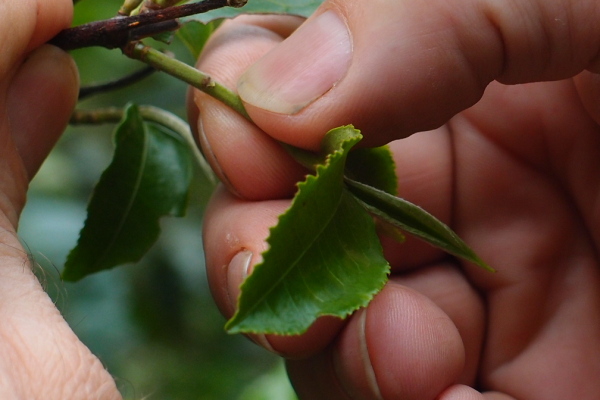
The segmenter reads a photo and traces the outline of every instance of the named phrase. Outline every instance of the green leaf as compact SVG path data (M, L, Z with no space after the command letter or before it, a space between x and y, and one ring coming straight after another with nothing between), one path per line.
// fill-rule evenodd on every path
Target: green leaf
M207 23L214 20L222 18L231 18L243 14L289 14L304 17L308 17L319 7L323 0L249 0L247 4L240 8L235 8L227 7L215 10L209 12L180 19L183 22L192 20Z
M388 145L376 148L364 148L352 151L349 154L346 167L346 176L351 179L382 190L396 196L398 189L398 185L397 176L395 172L395 163L391 152Z
M156 240L160 232L159 219L163 216L180 216L184 214L187 201L187 195L192 176L192 164L191 153L184 139L172 131L160 125L143 121L136 106L128 106L124 118L116 130L115 137L116 147L113 160L101 176L88 206L88 215L76 246L68 256L63 274L65 280L76 281L90 274L122 264L139 260Z
M386 282L389 266L383 255L372 217L368 214L347 190L343 182L344 168L348 151L362 136L351 127L341 127L329 132L323 142L323 151L329 154L324 164L317 167L315 176L311 175L301 184L291 206L279 219L277 226L272 228L268 239L269 249L263 255L263 263L256 266L253 272L242 285L237 314L225 326L231 332L252 332L286 334L298 334L304 332L318 316L327 315L344 317L359 308L365 306Z
M398 189L398 181L395 169L396 166L390 149L388 145L375 148L363 148L350 152L347 162L345 175L348 178L379 189L396 196ZM400 243L405 242L405 237L402 231L397 227L378 217L375 222L377 230L380 235L385 235Z
M380 189L392 194L396 194L398 189L397 178L395 170L395 163L390 149L388 145L375 148L364 148L353 150L348 154L346 162L345 173L346 177ZM326 149L321 151L321 154L312 152L295 147L286 144L282 144L288 153L300 164L309 169L314 171L318 165L323 163L328 154Z
M189 21L181 26L177 31L176 35L184 44L187 47L194 59L198 59L208 39L218 25L216 22L204 24L197 21Z
M421 208L403 199L362 183L347 179L346 182L350 190L363 204L367 210L384 221L426 241L431 244L449 253L474 263L490 271L495 271L478 257L474 251L466 245L460 237L446 225Z

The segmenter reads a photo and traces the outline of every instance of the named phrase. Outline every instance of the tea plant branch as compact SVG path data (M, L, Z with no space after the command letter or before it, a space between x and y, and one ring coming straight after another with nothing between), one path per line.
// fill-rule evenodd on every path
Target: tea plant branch
M147 77L156 71L153 67L147 65L146 67L132 73L121 78L111 81L98 84L93 84L81 87L79 93L78 99L81 100L93 95L123 88L139 81Z
M250 118L246 111L240 98L237 94L216 81L209 75L198 70L183 62L173 58L157 50L138 42L134 42L123 49L124 54L131 58L139 60L153 67L187 83L196 88L219 100L243 116L250 121Z
M168 128L173 131L178 133L185 139L193 153L200 169L214 187L217 183L217 179L198 147L192 134L189 124L177 116L163 109L156 107L147 105L139 107L141 117L146 121L153 122ZM104 108L91 110L85 110L79 109L74 111L69 122L72 125L82 125L112 123L119 123L124 116L125 109L116 107L108 107Z
M120 16L105 20L97 21L67 29L61 32L49 42L65 50L73 50L86 47L100 46L111 49L124 47L133 40L137 40L160 33L176 30L179 26L177 19L183 17L201 13L224 7L243 7L248 0L204 0L204 1L156 10L152 10L133 16Z

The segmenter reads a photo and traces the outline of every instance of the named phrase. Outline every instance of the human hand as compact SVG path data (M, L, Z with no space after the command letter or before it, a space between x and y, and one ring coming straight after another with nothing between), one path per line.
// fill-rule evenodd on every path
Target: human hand
M227 317L233 314L241 280L260 259L267 235L304 173L279 146L277 140L314 150L328 129L350 123L361 129L368 145L380 145L392 141L402 197L420 205L450 225L497 273L493 274L472 267L410 238L401 246L383 237L384 250L393 270L390 281L370 305L345 321L321 317L306 334L298 337L254 336L256 342L288 358L288 373L301 399L494 399L596 399L600 385L600 272L597 252L600 242L598 190L600 183L600 11L596 0L532 0L517 2L467 1L328 1L298 30L300 19L277 17L245 17L225 24L206 49L199 67L233 88L237 86L255 126L202 93L195 93L191 116L198 119L199 142L228 189L217 191L203 224L209 281L217 304Z
M57 48L43 44L70 24L73 2L69 0L21 0L3 2L1 9L0 42L2 46L2 57L0 61L0 172L0 257L2 261L0 287L0 399L121 399L112 379L100 362L73 333L41 286L32 271L31 263L16 234L19 215L23 207L29 182L64 129L77 99L78 87L77 69L69 56Z

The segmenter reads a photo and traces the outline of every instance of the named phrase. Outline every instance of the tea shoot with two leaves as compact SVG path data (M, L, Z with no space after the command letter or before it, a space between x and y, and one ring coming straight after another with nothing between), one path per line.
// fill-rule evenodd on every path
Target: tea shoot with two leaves
M236 315L225 325L229 332L296 334L304 332L319 316L328 315L343 318L367 304L386 282L390 267L384 257L375 224L376 220L393 231L401 231L416 236L449 253L492 271L452 230L421 208L397 197L397 181L393 159L387 148L351 150L361 138L360 132L352 126L343 126L327 133L317 154L286 147L297 160L314 172L301 183L290 207L271 230L263 260L243 284ZM125 110L109 109L74 113L72 123L119 122L115 132L115 149L113 161L101 177L88 207L88 217L77 244L68 257L63 274L65 280L78 280L89 274L139 260L159 236L159 220L164 216L181 216L185 210L194 159L206 166L195 146L186 123L162 110L146 106L129 105ZM191 1L179 6L175 0L126 0L114 18L72 28L59 34L51 43L68 50L90 46L122 49L125 55L171 75L215 97L249 120L239 96L206 74L146 44L144 38L181 40L195 57L199 55L208 37L222 19L245 13L284 13L309 16L322 0L281 0L276 3L264 0L254 0L244 7L245 1L221 0ZM108 90L124 83L126 79L105 86Z

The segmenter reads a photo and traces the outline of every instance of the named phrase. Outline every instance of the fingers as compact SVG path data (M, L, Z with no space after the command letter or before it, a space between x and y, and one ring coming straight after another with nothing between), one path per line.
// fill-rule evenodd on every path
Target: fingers
M289 362L289 369L296 388L306 399L344 399L347 392L356 398L376 399L369 394L378 388L387 392L382 398L405 398L396 396L422 393L431 376L441 377L439 386L433 386L424 392L438 394L451 382L474 384L484 330L483 306L477 294L458 270L448 265L422 269L395 279L404 286L393 283L369 305L368 310L357 313L344 327L336 320L320 319L306 334L299 337L252 336L256 342L269 350L300 361ZM265 249L264 239L278 215L288 205L288 201L251 202L240 200L221 188L211 203L205 223L205 242L210 285L218 305L227 317L233 314L240 284L260 258L258 254ZM357 353L357 349L368 347L369 360ZM336 343L329 351L320 352L331 343ZM336 339L341 327L344 332ZM443 356L449 359L439 360Z
M61 30L68 28L71 23L73 11L73 0L27 0L22 8L26 12L28 17L35 17L35 27L33 31L26 51L34 49L47 42Z
M73 8L73 0L24 0L17 2L9 2L2 6L3 29L0 33L0 41L3 45L3 56L0 62L0 75L7 73L24 54L38 47L49 40L61 30L67 28L71 23Z
M0 262L2 266L0 276L0 350L0 374L2 381L0 388L0 399L39 399L116 400L121 398L113 380L99 361L74 334L41 286L32 271L30 261L20 246L17 235L1 230L0 235Z
M76 66L68 54L52 46L44 46L31 53L15 74L8 92L7 103L7 110L14 140L29 178L32 178L66 126L70 115L76 103L78 90L78 74Z
M7 230L17 226L17 218L24 203L25 190L29 181L66 125L68 117L74 105L78 81L77 72L70 58L64 53L46 47L36 50L26 61L27 53L48 40L61 29L69 26L72 13L72 0L43 1L39 0L27 0L19 3L9 2L2 10L5 24L0 32L0 40L3 44L3 56L0 60L0 93L4 93L2 122L0 129L0 139L3 143L2 158L9 169L6 173L3 185L6 201L1 202L0 209L9 220ZM21 154L16 154L13 150L16 145Z
M0 211L0 318L3 322L0 326L0 398L89 399L116 400L121 398L113 380L96 357L79 341L42 288L32 271L30 262L15 233L20 210L23 205L28 181L35 172L65 126L76 99L78 78L76 70L69 56L56 48L45 46L34 51L26 58L25 53L47 41L62 28L67 27L71 19L72 0L24 0L2 4L3 27L0 31L0 40L3 45L3 56L0 62L0 89L2 101L2 114L0 118L0 169L2 173Z
M598 69L600 45L599 11L594 0L527 1L509 5L483 0L462 0L460 4L437 1L425 3L381 0L377 2L329 0L287 39L282 38L298 25L298 19L281 19L247 18L230 22L209 45L199 66L232 88L236 86L258 130L218 103L198 94L195 101L200 109L203 146L226 184L238 194L250 198L283 197L293 192L293 178L302 175L286 155L271 139L310 149L317 149L325 132L334 127L351 123L363 131L365 145L378 145L418 132L438 127L458 112L475 103L492 80L510 83L563 78L574 75L585 68Z
M194 102L190 107L190 121L197 121L196 129L199 142L207 159L221 180L231 191L244 198L255 200L288 197L295 192L295 183L303 177L305 171L297 165L277 142L238 114L205 94L195 90ZM262 17L256 18L237 19L235 23L225 23L222 29L214 36L207 46L199 63L199 68L209 73L216 79L233 88L238 77L243 70L273 46L284 39L275 32L287 33L297 27L299 18L284 18ZM258 22L259 26L243 23L249 19ZM194 118L196 106L199 110L199 119Z
M78 74L70 58L66 53L50 46L44 46L27 55L25 53L45 42L70 22L72 4L71 0L40 1L27 0L16 3L11 2L2 7L4 25L0 32L3 48L3 56L0 62L0 88L3 105L0 127L2 185L2 200L0 204L0 260L2 267L0 283L0 318L3 322L0 327L0 375L2 379L0 398L91 399L115 400L121 398L113 380L96 357L80 342L64 320L33 274L29 260L14 232L23 203L28 182L35 172L65 126L77 96Z
M326 130L336 126L351 123L363 130L368 144L381 144L412 133L437 127L454 114L476 102L489 82L495 79L508 83L565 78L587 68L599 68L597 55L600 48L600 28L596 22L600 13L594 0L529 1L506 4L482 0L464 0L459 3L440 1L421 3L398 1L349 1L332 0L326 2L308 21L281 44L272 43L273 50L251 66L237 81L238 89L254 122L275 139L294 145L315 149ZM269 48L262 39L247 36L242 40L246 48L243 54L232 58L238 65L246 64L250 52L256 60Z
M260 202L251 202L239 199L221 187L211 200L204 221L204 243L209 284L214 298L221 312L229 319L234 314L242 282L261 260L261 254L267 249L265 241L268 235L270 227L276 224L278 216L289 206L289 200L276 200ZM343 321L336 318L326 317L319 319L306 333L300 336L280 337L272 335L251 335L254 341L271 351L289 358L302 358L324 349L343 325Z
M29 181L33 176L66 126L68 119L77 99L78 73L70 57L62 51L51 46L44 46L32 52L26 60L11 67L14 72L1 75L5 77L4 81L8 86L0 87L0 93L4 93L4 111L0 117L0 140L2 144L0 153L3 163L1 167L4 171L2 185L4 200L0 202L0 212L8 219L6 224L0 223L4 229L12 229L17 227L18 218L25 201L25 195Z
M288 200L278 200L255 202L240 199L222 188L216 192L205 215L204 230L204 242L209 280L214 297L222 313L228 318L234 314L240 284L250 272L253 266L260 262L260 254L266 250L265 238L269 235L269 228L277 223L277 217L290 205ZM400 193L410 200L420 204L448 223L453 205L450 199L452 170L451 143L448 132L437 130L416 135L391 145L401 183ZM266 339L254 337L255 341L270 350L289 357L300 358L310 355L327 345L334 337L341 325L337 319L321 319L308 333L300 338L287 338L270 336ZM395 270L407 270L445 258L442 252L414 239L409 238L406 244L399 246L397 242L384 240L386 255ZM468 350L473 353L479 342L473 338L469 342L472 347ZM424 166L423 160L429 160Z
M232 316L237 299L237 288L248 273L251 266L260 262L260 256L266 249L265 241L268 235L269 227L276 224L278 213L283 212L288 205L288 201L278 200L261 203L254 203L238 199L220 187L213 196L205 214L203 225L204 235L204 246L206 258L208 276L215 299L221 312L228 317ZM233 279L233 283L228 282Z
M576 77L575 82L579 95L586 110L598 125L600 125L600 73L594 73L587 71L585 71Z
M203 95L195 96L200 112L201 142L230 189L246 199L280 198L292 192L294 179L303 173L276 144L280 141L315 150L327 130L350 122L362 130L368 145L380 144L439 126L458 112L477 102L490 82L516 83L570 77L587 68L597 72L600 46L599 10L595 1L534 1L503 3L480 0L417 2L391 1L330 1L286 40L280 36L290 29L271 30L269 25L254 19L259 27L248 25L251 19L229 23L209 47L200 67L231 86L236 86L257 128ZM414 291L391 284L366 310L351 319L335 347L313 359L288 363L296 387L305 398L317 399L321 390L331 398L394 398L401 395L411 398L424 393L433 398L458 379L472 380L477 348L465 349L460 337L477 336L480 327L460 323L458 308L437 306ZM225 271L241 271L242 276L258 261L256 250L263 248L268 226L275 224L275 210L286 203L248 203L220 194L221 204L208 211L212 222L206 226L211 284L222 307L232 312L231 293L236 292ZM412 262L413 267L420 260L434 261L436 256L422 254ZM444 187L443 201L450 201L453 187ZM336 385L318 379L321 375L335 378ZM455 388L446 398L459 397L462 388ZM405 359L422 368L406 370ZM336 332L334 328L322 336L332 341ZM440 381L425 381L426 372ZM419 308L419 317L406 311ZM441 216L450 217L451 206ZM414 345L409 349L399 347L407 343ZM249 248L251 256L239 252ZM229 263L241 253L239 262ZM422 360L436 360L433 366ZM434 343L427 342L428 338L440 339ZM449 177L441 182L453 183Z
M465 278L463 274L455 265L446 262L433 264L413 271L409 273L402 274L392 277L393 281L415 290L429 299L434 303L450 318L460 335L464 348L464 364L461 375L455 382L474 386L480 364L480 355L486 327L485 307L479 294Z
M446 390L435 399L438 400L517 400L513 397L499 392L490 392L480 393L470 387L462 385L453 385Z
M452 384L459 383L472 386L476 380L480 349L482 345L484 332L484 307L478 295L456 268L447 264L439 264L394 278L370 304L367 309L357 312L328 351L306 360L288 361L288 369L291 380L301 399L437 399L441 400L468 399L479 400L484 398L481 394L466 386Z
M417 292L395 283L389 283L375 298L366 310L360 311L353 316L329 354L319 355L312 359L297 361L288 361L288 370L291 380L301 399L432 399L457 380L463 369L464 361L464 348L459 334L453 322L431 301Z

